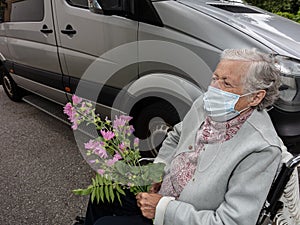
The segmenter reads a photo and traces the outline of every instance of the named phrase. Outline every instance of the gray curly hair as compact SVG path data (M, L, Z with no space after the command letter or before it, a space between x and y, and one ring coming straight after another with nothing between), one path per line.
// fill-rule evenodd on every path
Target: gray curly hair
M259 111L264 109L270 106L278 99L279 95L279 87L281 83L280 77L280 73L279 69L275 66L276 62L274 57L269 54L259 52L255 49L227 49L222 52L221 56L221 60L234 60L250 62L244 83L244 91L248 93L253 92L260 90L265 90L266 94L264 98L259 105L255 106Z

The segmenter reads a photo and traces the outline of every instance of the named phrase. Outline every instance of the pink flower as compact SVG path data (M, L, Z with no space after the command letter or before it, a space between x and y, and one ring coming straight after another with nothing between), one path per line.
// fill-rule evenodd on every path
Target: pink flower
M82 102L82 98L79 97L75 95L72 96L72 101L74 105L76 105Z
M132 134L135 130L133 126L131 125L130 125L127 131L127 134Z
M115 163L116 162L112 159L109 159L106 164L107 164L108 167L110 167L114 165Z
M113 159L117 161L123 158L122 157L119 153L116 153L113 158Z
M116 153L113 158L114 159L111 159L107 160L107 166L111 167L112 166L118 161L123 158L122 157L119 153Z
M90 141L84 144L85 148L86 149L91 150L96 148L99 144L98 142L93 140L88 140Z
M139 144L139 138L135 137L137 138L134 138L134 145L136 148Z
M74 111L74 109L71 103L67 103L64 107L64 114L65 114L70 117L71 117Z
M77 121L74 121L72 126L70 127L74 130L77 130L78 129L78 125Z
M107 131L104 130L99 131L101 132L101 134L105 140L110 140L115 136L114 132L110 131L105 132Z
M127 121L125 122L129 122L132 118L131 116L121 115L120 118L121 119Z
M121 144L119 144L119 147L121 151L124 151L126 147L124 143L125 142L121 142Z
M91 150L105 146L104 145L104 143L100 141L92 140L88 140L90 141L84 144L84 145L87 150Z
M103 142L92 140L88 140L90 141L84 144L85 148L85 149L89 150L93 150L93 153L98 155L101 158L107 158L108 156L106 151L103 147Z
M125 126L126 122L126 121L120 118L119 119L116 115L114 122L113 120L113 126L116 130L117 129L120 127L121 127Z
M64 112L67 116L68 114L68 118L72 124L73 122L72 127L73 130L77 130L78 128L79 123L79 119L80 119L78 114L76 112L75 106L74 108L71 103L67 103L64 108Z
M133 118L130 116L122 115L119 117L115 116L115 120L113 122L113 127L116 129L123 127Z
M107 158L108 156L106 150L101 147L95 147L97 148L93 150L93 154L94 153L100 157L101 158Z
M102 169L98 169L97 172L98 174L102 175L106 172Z

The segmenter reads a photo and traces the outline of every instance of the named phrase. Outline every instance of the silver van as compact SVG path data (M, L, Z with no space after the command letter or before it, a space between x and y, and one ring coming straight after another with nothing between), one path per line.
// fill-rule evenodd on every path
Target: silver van
M170 127L181 120L195 99L205 91L210 81L211 74L218 62L220 52L227 48L255 48L274 55L279 58L282 77L281 96L269 113L279 134L293 153L300 144L300 25L294 22L238 1L210 0L66 0L7 0L0 3L0 42L1 82L7 95L14 101L24 100L54 115L61 111L62 107L74 93L97 102L97 109L101 114L110 116L116 113L127 113L134 117L133 124L139 137L145 140L150 149L157 147ZM58 110L52 110L55 106L59 105Z

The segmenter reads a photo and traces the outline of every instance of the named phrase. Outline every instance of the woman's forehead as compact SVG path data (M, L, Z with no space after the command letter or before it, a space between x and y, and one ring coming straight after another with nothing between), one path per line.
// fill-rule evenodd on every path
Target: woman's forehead
M221 60L217 67L215 71L215 74L219 76L224 76L229 77L235 79L239 79L243 77L247 72L249 68L250 64L250 63L245 61L231 60Z

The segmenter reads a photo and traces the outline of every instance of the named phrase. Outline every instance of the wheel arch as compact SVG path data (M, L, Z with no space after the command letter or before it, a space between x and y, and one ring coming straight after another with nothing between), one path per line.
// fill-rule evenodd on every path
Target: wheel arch
M121 111L134 117L138 115L140 110L145 107L156 102L164 102L170 105L176 109L179 113L181 120L187 111L191 106L196 99L204 92L202 89L191 82L181 77L174 75L162 73L153 73L142 77L130 83L115 100L113 105L120 109Z

